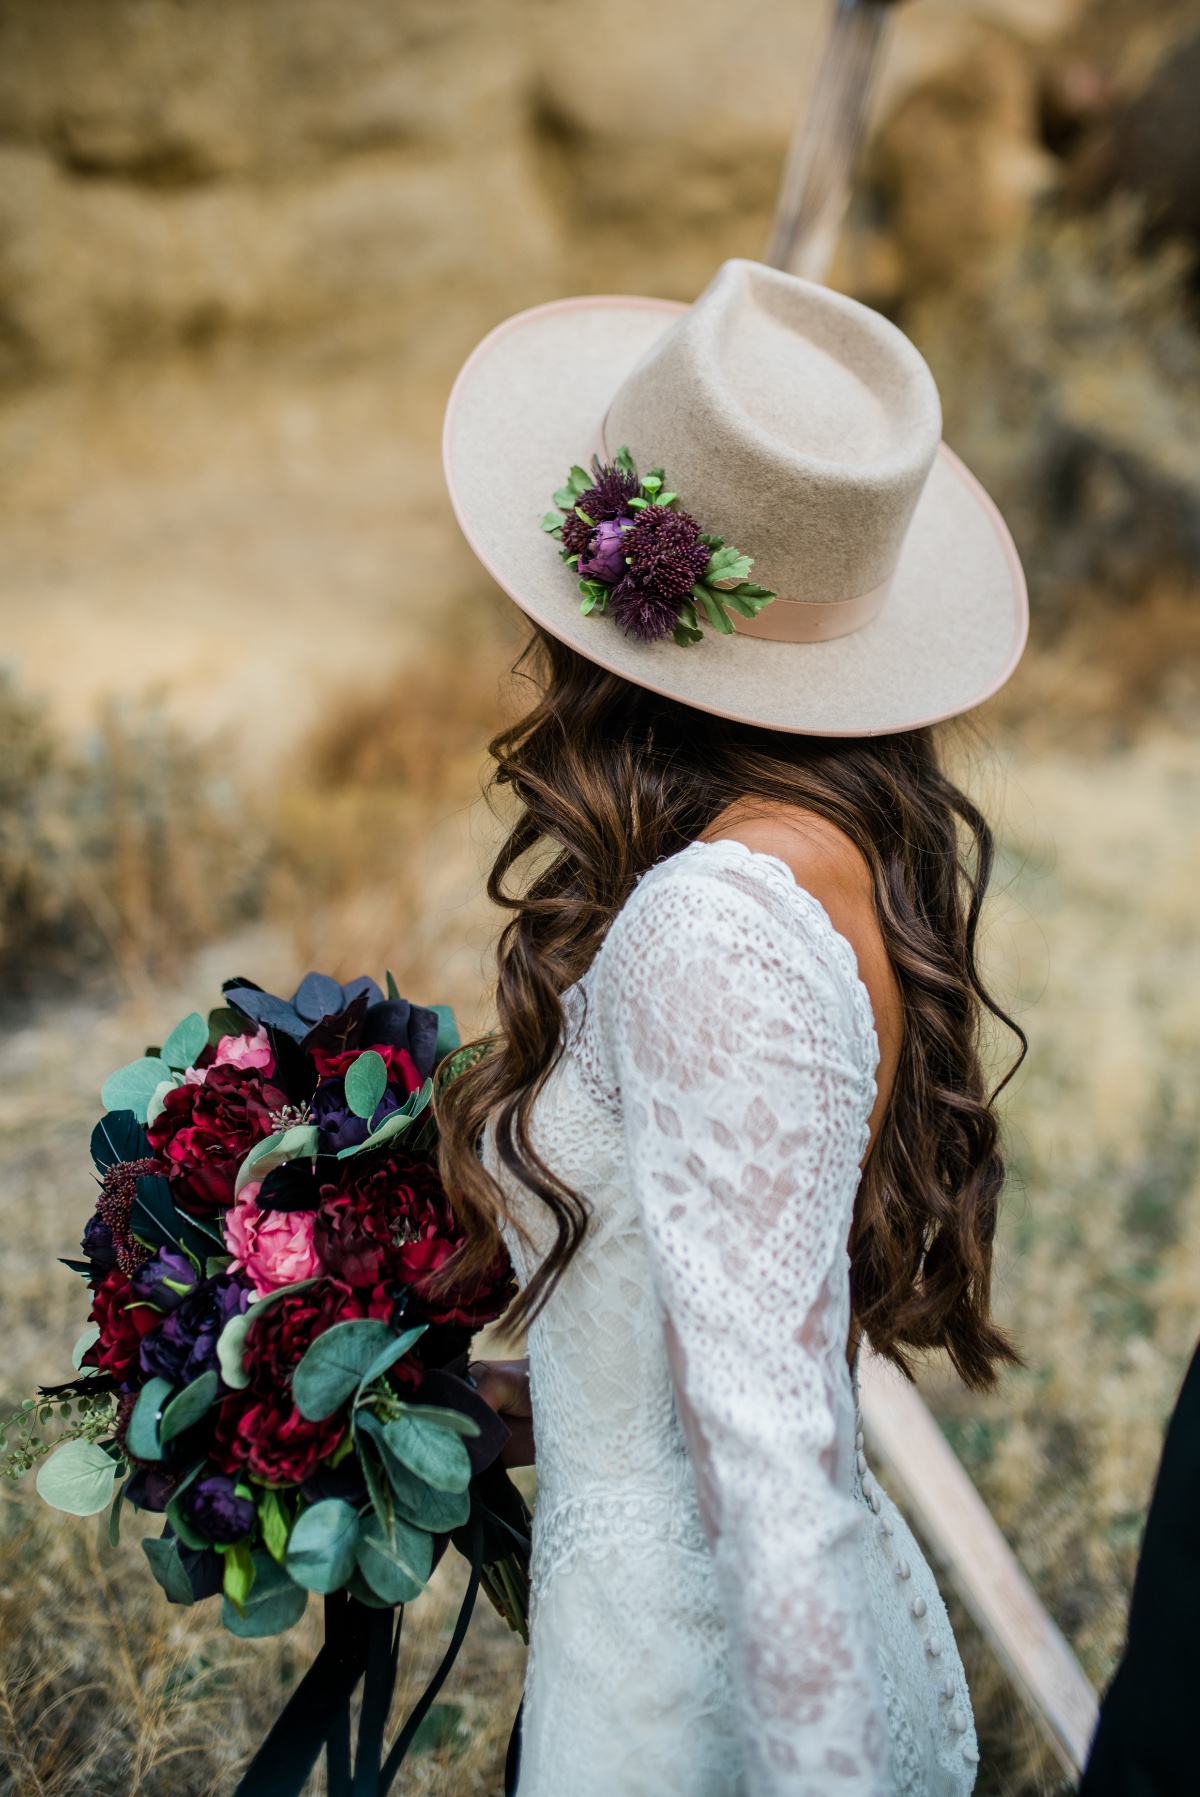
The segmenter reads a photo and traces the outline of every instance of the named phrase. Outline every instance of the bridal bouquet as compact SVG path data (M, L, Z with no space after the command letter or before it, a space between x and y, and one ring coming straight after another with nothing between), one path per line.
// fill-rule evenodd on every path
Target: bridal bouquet
M152 1572L171 1602L185 1604L221 1594L223 1623L238 1636L272 1636L296 1623L311 1593L343 1593L376 1611L416 1599L447 1539L471 1527L476 1572L514 1626L524 1632L524 1516L497 1461L507 1433L464 1376L470 1334L504 1310L514 1288L506 1259L469 1283L447 1281L446 1268L463 1240L436 1170L433 1079L454 1072L458 1037L448 1008L421 1009L366 977L344 985L314 972L285 1001L244 980L226 981L221 1008L183 1018L162 1043L108 1078L91 1148L100 1190L73 1267L90 1288L90 1322L75 1348L76 1380L40 1391L6 1426L19 1437L3 1469L12 1477L38 1464L37 1490L50 1505L79 1516L109 1510L109 1539L117 1542L123 1504L164 1515L162 1535L143 1542ZM61 1422L54 1450L38 1428Z

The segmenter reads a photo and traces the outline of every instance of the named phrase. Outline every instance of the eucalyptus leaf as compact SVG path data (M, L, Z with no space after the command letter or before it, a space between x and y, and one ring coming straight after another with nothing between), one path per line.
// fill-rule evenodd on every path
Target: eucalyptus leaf
M438 1017L438 1030L435 1048L435 1065L441 1061L445 1056L454 1052L461 1046L461 1037L452 1007L445 1005L435 1005L430 1007Z
M436 1489L410 1471L392 1452L386 1441L384 1427L372 1413L364 1411L358 1414L358 1427L377 1448L388 1476L395 1511L404 1520L431 1533L446 1533L464 1525L470 1513L469 1493L448 1493Z
M198 1057L208 1045L209 1030L207 1021L198 1012L192 1012L173 1028L161 1048L161 1058L173 1069L182 1071L192 1067Z
M146 1123L148 1128L152 1126L167 1108L165 1102L167 1094L175 1089L176 1081L172 1079L160 1081L146 1106Z
M423 1086L409 1097L402 1106L388 1114L380 1126L361 1143L352 1145L339 1151L337 1159L346 1159L368 1152L407 1132L413 1122L427 1107L433 1091L433 1080L426 1080Z
M221 1622L228 1631L241 1638L261 1638L280 1634L298 1622L304 1614L308 1600L308 1592L296 1584L264 1549L253 1551L254 1581L245 1603L244 1616L226 1597L222 1603Z
M471 1477L471 1466L467 1451L458 1435L421 1417L419 1411L411 1410L385 1426L383 1437L385 1444L398 1461L436 1490L444 1492L465 1492Z
M367 1121L372 1117L387 1089L387 1065L381 1055L374 1049L367 1049L347 1069L344 1079L344 1087L347 1104L355 1115Z
M147 1381L141 1390L126 1429L125 1440L129 1452L136 1460L159 1461L163 1458L160 1432L160 1417L173 1389L172 1383L165 1378L156 1377Z
M317 1125L296 1125L284 1132L271 1135L255 1145L240 1166L235 1182L235 1198L251 1181L261 1181L270 1171L294 1159L305 1158L315 1159L318 1153L319 1131Z
M404 1332L387 1343L365 1369L359 1382L355 1395L356 1401L361 1398L365 1390L392 1365L412 1348L425 1332L427 1325L420 1325Z
M195 1601L190 1582L180 1556L180 1543L175 1537L143 1538L142 1546L154 1577L164 1591L170 1602L190 1607Z
M359 1526L356 1553L358 1567L375 1594L389 1604L413 1602L424 1591L432 1566L432 1539L428 1532L413 1527L397 1518L389 1529L373 1512Z
M449 1408L422 1405L416 1406L405 1406L405 1413L419 1417L424 1423L450 1432L463 1438L474 1439L480 1436L481 1430L477 1420L461 1411Z
M301 1414L309 1421L320 1421L330 1416L348 1399L371 1364L393 1341L393 1333L387 1324L378 1319L359 1319L333 1325L312 1342L293 1374L292 1396Z
M163 1413L159 1431L160 1441L165 1444L191 1427L203 1417L217 1400L220 1382L217 1370L209 1369L188 1385L168 1403Z
M117 1489L113 1498L108 1518L107 1531L107 1538L109 1546L115 1550L120 1544L120 1522L122 1509L124 1501L124 1485Z
M71 1515L90 1516L104 1510L112 1500L118 1469L118 1463L98 1444L75 1438L58 1447L40 1467L35 1483L39 1496L50 1506Z
M82 1368L83 1357L99 1338L100 1334L100 1328L98 1324L89 1324L84 1330L78 1339L72 1351L71 1357L73 1366L77 1371Z
M293 1526L287 1547L285 1564L288 1574L299 1585L322 1594L329 1594L343 1586L354 1569L360 1521L354 1508L342 1499L333 1498L324 1500L303 1511Z
M182 1501L183 1493L176 1490L166 1507L166 1517L176 1535L188 1549L197 1550L208 1547L211 1543L196 1528Z
M107 1111L131 1111L138 1123L145 1125L148 1104L160 1082L171 1079L171 1069L164 1060L158 1057L142 1057L117 1070L103 1083L101 1098Z

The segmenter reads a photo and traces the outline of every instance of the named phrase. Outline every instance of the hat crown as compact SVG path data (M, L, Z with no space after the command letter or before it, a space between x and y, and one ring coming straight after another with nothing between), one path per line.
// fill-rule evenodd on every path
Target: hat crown
M753 579L777 591L783 600L829 603L861 598L889 581L937 451L941 430L941 408L932 374L914 345L886 319L843 295L753 262L726 262L704 293L628 375L611 403L603 428L608 454L624 443L642 469L659 463L706 529L726 536L755 558Z

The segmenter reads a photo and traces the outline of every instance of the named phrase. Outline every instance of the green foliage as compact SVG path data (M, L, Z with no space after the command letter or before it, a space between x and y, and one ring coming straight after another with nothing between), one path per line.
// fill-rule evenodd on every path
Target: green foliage
M90 1516L106 1509L112 1500L119 1464L108 1452L96 1443L81 1438L67 1442L50 1455L39 1470L35 1486L43 1500L54 1508L76 1516Z
M126 1429L125 1440L130 1454L136 1459L146 1461L160 1461L163 1456L160 1429L162 1414L173 1390L171 1382L161 1377L155 1377L148 1380L141 1390Z
M227 1595L222 1602L221 1622L230 1633L243 1638L261 1638L277 1635L292 1627L301 1619L307 1606L308 1591L296 1584L265 1550L257 1549L250 1554L253 1580L241 1610Z
M183 1071L193 1066L197 1058L208 1044L209 1025L199 1013L193 1012L183 1019L169 1034L160 1051L161 1057L173 1070Z
M160 1084L171 1082L172 1072L166 1061L159 1057L146 1056L127 1064L109 1076L101 1089L101 1099L107 1110L130 1110L141 1125L146 1125L148 1106Z
M325 1595L342 1587L354 1570L359 1532L359 1519L353 1507L341 1499L326 1499L303 1511L292 1528L286 1549L285 1562L287 1572L296 1584Z
M391 1349L394 1338L388 1324L376 1319L360 1319L333 1325L313 1341L295 1370L293 1377L293 1395L299 1411L308 1421L320 1421L332 1415L350 1396L374 1361Z
M216 1370L208 1370L176 1395L165 1407L159 1428L159 1438L162 1443L167 1443L200 1421L217 1400L220 1383Z
M351 1110L356 1116L369 1121L386 1092L387 1084L387 1066L382 1056L375 1050L369 1048L359 1055L346 1072L344 1082L346 1100Z
M142 1542L142 1547L154 1577L171 1602L190 1607L195 1601L188 1578L180 1557L180 1543L174 1538L146 1538Z
M367 1583L380 1599L390 1604L407 1603L415 1600L425 1588L432 1566L432 1537L427 1533L393 1517L389 1525L372 1512L359 1526L356 1550L357 1564Z
M466 1491L471 1475L470 1459L459 1435L423 1417L418 1410L414 1409L386 1424L383 1439L393 1455L410 1471L439 1491L455 1493Z

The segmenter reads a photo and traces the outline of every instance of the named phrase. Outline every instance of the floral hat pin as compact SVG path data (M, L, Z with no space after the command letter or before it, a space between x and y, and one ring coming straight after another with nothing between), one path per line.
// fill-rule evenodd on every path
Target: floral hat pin
M754 562L717 535L704 534L693 517L675 507L678 496L667 489L664 470L657 466L641 478L627 448L621 447L612 465L592 457L592 473L574 465L564 486L553 495L555 510L545 513L541 528L562 543L561 557L579 572L583 614L609 614L625 634L650 643L670 637L683 648L702 640L701 614L719 634L734 633L729 611L750 619L777 596L747 579Z

